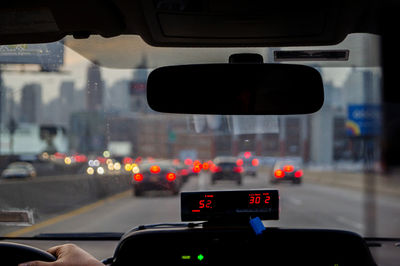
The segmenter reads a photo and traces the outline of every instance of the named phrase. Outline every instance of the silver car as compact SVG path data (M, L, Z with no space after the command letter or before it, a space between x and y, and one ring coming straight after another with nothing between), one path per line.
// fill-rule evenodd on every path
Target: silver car
M32 164L27 162L16 162L9 164L6 169L2 172L1 177L2 179L21 178L31 178L36 176L36 171Z

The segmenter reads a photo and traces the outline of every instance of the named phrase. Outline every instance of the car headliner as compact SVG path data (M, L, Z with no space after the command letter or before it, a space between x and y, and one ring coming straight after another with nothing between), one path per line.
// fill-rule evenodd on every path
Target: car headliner
M65 0L53 1L33 1L22 0L5 2L0 8L0 44L39 43L58 41L67 36L65 44L92 61L97 61L102 66L117 68L135 68L146 58L146 66L150 68L168 64L206 63L227 62L230 53L249 52L265 54L265 49L260 47L319 46L314 49L332 49L343 48L350 49L350 57L348 61L332 62L321 64L325 66L380 66L378 58L361 59L362 54L376 54L369 51L359 51L358 43L368 41L373 50L379 41L376 36L365 39L350 37L340 44L349 33L364 33L379 34L379 17L377 13L381 2L356 0L348 1L284 1L279 3L270 1L236 1L216 0L211 2L198 0L207 6L194 12L162 10L156 6L159 1L134 0L70 1ZM239 49L193 48L160 48L165 47L244 47ZM163 0L162 5L176 4L174 0ZM161 19L164 15L173 16L166 22ZM185 26L183 21L191 21L193 25ZM265 58L264 62L272 62L271 58ZM189 4L184 1L177 1L182 5ZM194 31L194 37L185 36ZM170 35L167 31L179 33ZM251 35L247 36L250 29Z
M154 47L147 44L138 35L121 36L110 38L104 38L97 35L83 40L79 39L75 39L71 36L65 37L65 45L90 60L104 67L113 68L154 68L168 65L199 64L228 63L229 55L239 53L258 53L264 56L264 63L275 63L273 56L273 52L279 50L285 50L289 51L296 50L340 50L345 49L349 50L349 58L345 61L287 61L283 63L306 64L323 67L380 67L380 58L377 52L380 48L380 37L373 34L351 34L341 43L336 45L308 47L275 47L271 48L259 47L211 48ZM368 46L364 45L366 43L370 44ZM365 47L363 50L359 47Z

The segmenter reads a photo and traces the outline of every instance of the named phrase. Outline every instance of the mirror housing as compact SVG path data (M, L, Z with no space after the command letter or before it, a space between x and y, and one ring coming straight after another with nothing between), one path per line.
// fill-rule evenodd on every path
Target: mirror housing
M315 69L309 66L289 64L275 64L246 63L242 64L215 64L193 65L169 66L156 69L150 73L147 83L147 98L150 108L158 112L170 113L193 114L255 115L274 115L307 114L318 111L322 106L324 99L323 83L320 73Z

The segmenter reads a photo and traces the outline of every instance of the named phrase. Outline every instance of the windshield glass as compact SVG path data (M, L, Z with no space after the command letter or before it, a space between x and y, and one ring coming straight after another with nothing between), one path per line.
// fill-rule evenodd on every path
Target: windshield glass
M145 53L120 69L105 67L92 56L89 60L63 44L67 39L53 44L0 46L0 126L0 171L4 173L0 179L0 236L31 236L44 233L98 232L124 232L136 225L180 221L180 191L275 188L280 190L281 213L279 221L264 221L267 226L346 229L368 236L400 236L399 184L392 176L383 174L380 162L380 105L381 67L367 60L352 59L352 46L349 55L356 65L343 62L326 64L319 62L302 62L315 67L321 74L324 82L325 102L321 110L309 115L263 116L184 115L156 113L149 108L146 101L146 78L155 66L168 65L168 58L148 64ZM35 174L19 175L5 174L4 169L15 161L32 163ZM353 55L359 58L369 58L369 53L376 57L379 48L361 38ZM253 49L262 54L266 62L273 62L273 49ZM230 163L215 158L228 157L234 168L227 172L223 166ZM112 53L105 51L101 55L116 64ZM194 55L189 58L187 63L199 63ZM84 47L86 51L93 51L89 42ZM228 54L234 53L236 49L230 48ZM117 55L122 52L114 46Z

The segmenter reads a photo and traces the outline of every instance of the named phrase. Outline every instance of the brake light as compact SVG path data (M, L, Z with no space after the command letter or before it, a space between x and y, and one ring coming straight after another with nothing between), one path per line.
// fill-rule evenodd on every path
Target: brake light
M187 165L192 165L193 162L192 159L188 158L184 160L184 163Z
M134 180L138 182L139 182L143 180L143 175L140 173L138 173L134 175Z
M294 175L296 178L299 178L303 176L303 172L300 168L300 170L296 171Z
M181 171L181 175L188 175L189 173L187 169L182 169Z
M176 174L174 173L169 173L166 175L166 179L169 181L174 181L176 178Z
M204 170L208 170L209 168L209 164L206 162L205 161L202 165L202 167Z
M154 165L150 167L150 172L154 174L156 174L160 173L161 169L158 165Z
M194 173L199 173L201 170L201 165L195 165L192 170L193 170Z
M285 172L280 169L276 169L278 170L275 170L274 174L276 178L283 178L285 176Z
M283 168L284 172L290 173L294 171L294 166L292 165L285 165Z
M238 167L234 167L234 172L238 173L242 173L243 172L243 168L240 166L236 166Z
M236 162L237 166L242 166L243 164L243 159L238 159Z
M222 168L218 166L214 165L212 165L214 166L209 169L214 173L221 172L222 170Z
M247 159L251 157L252 153L251 155L251 152L248 151L244 153L244 157Z
M123 164L127 165L125 164L131 164L133 161L134 160L130 157L124 157L123 160Z
M257 167L259 164L259 160L256 158L255 157L252 161L252 165L255 167Z
M75 161L78 163L87 162L88 160L86 156L84 155L76 155L75 157Z

